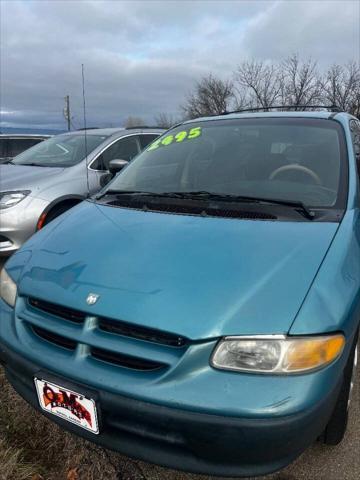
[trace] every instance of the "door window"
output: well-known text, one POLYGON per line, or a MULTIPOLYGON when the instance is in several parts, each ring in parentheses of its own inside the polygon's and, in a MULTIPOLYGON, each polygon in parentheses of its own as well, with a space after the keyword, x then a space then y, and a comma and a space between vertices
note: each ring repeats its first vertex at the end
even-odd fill
POLYGON ((157 138, 159 137, 159 134, 140 134, 139 136, 141 147, 141 149, 143 149, 149 144, 157 138))
POLYGON ((140 152, 140 147, 139 142, 136 136, 127 136, 129 137, 122 138, 108 147, 102 154, 98 156, 96 160, 92 163, 91 168, 97 170, 108 170, 109 162, 114 159, 121 159, 129 161, 140 152))

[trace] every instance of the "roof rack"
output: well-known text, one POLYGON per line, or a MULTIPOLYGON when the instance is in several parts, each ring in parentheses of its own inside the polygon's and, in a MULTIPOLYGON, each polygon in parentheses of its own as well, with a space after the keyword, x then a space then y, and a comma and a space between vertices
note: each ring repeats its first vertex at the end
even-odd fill
POLYGON ((161 127, 157 126, 140 125, 133 125, 135 126, 125 127, 126 130, 133 129, 161 129, 161 127))
POLYGON ((89 130, 98 129, 101 127, 81 127, 83 128, 79 128, 75 131, 80 131, 89 130))
POLYGON ((332 112, 337 112, 337 113, 342 111, 338 106, 334 105, 328 106, 330 105, 278 105, 280 106, 258 107, 245 109, 230 111, 225 111, 220 115, 226 115, 234 113, 255 112, 261 111, 282 110, 287 111, 289 110, 300 111, 318 109, 324 109, 328 110, 332 112))

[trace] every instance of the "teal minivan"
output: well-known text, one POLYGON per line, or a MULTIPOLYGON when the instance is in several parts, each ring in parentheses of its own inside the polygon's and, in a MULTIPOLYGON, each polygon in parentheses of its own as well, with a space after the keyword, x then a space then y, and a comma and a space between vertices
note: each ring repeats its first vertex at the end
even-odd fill
POLYGON ((0 328, 0 358, 12 386, 35 408, 67 430, 106 447, 143 460, 183 470, 225 476, 256 476, 275 471, 290 463, 318 438, 327 444, 339 444, 345 433, 356 363, 360 313, 360 242, 359 193, 360 121, 339 111, 273 111, 265 113, 233 113, 188 121, 168 131, 128 164, 102 191, 55 219, 30 239, 6 264, 1 273, 0 328))

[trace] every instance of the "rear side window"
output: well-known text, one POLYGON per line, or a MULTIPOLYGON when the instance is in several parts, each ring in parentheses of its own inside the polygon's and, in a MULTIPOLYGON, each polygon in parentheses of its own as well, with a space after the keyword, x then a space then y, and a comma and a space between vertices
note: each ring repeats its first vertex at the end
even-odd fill
POLYGON ((8 139, 8 156, 10 157, 14 157, 31 147, 37 144, 41 141, 43 140, 40 139, 8 139))
POLYGON ((144 134, 139 136, 141 148, 142 149, 143 149, 149 144, 157 138, 160 136, 157 134, 144 134))

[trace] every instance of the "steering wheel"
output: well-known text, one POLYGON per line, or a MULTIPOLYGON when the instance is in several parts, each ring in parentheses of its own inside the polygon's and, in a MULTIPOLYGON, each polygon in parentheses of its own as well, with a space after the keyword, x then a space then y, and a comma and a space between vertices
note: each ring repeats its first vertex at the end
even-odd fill
POLYGON ((295 171, 304 173, 308 175, 314 181, 316 185, 321 185, 322 183, 321 179, 320 178, 314 171, 307 167, 301 165, 295 164, 289 164, 291 165, 287 165, 280 167, 273 171, 269 177, 269 180, 273 180, 280 174, 289 171, 295 171))

